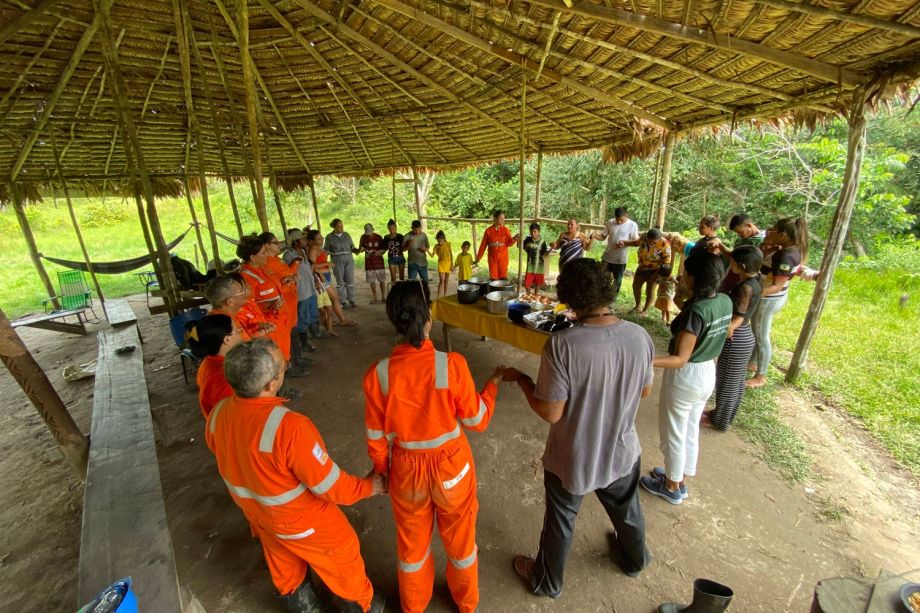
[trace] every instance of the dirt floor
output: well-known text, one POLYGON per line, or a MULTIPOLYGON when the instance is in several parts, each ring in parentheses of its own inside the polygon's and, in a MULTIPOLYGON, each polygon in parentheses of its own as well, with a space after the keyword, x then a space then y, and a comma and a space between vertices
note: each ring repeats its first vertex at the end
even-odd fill
MULTIPOLYGON (((735 433, 702 432, 700 475, 690 483, 691 498, 678 508, 642 493, 653 563, 637 580, 626 577, 610 562, 606 538, 610 523, 596 499, 585 500, 567 566, 565 592, 557 601, 526 594, 510 565, 513 554, 535 552, 542 522, 543 492, 540 459, 548 427, 531 412, 516 386, 502 387, 494 419, 486 433, 470 435, 478 472, 481 611, 649 611, 665 600, 687 601, 694 577, 708 577, 734 588, 733 611, 807 611, 815 583, 823 577, 857 574, 875 575, 883 568, 898 574, 920 567, 920 488, 852 419, 820 401, 785 390, 778 391, 783 419, 795 427, 815 459, 813 484, 788 483, 757 458, 757 451, 735 433)), ((143 296, 130 300, 139 316, 150 401, 159 434, 160 471, 180 579, 210 612, 279 611, 259 548, 216 473, 215 463, 204 443, 194 384, 183 385, 179 359, 163 316, 148 317, 143 296)), ((0 420, 0 611, 66 611, 75 609, 82 487, 70 473, 37 414, 5 370, 0 373, 0 396, 7 399, 0 420)), ((369 364, 390 352, 394 338, 381 305, 368 306, 367 290, 362 286, 358 309, 350 313, 361 325, 340 330, 340 338, 320 341, 311 375, 293 383, 304 390, 305 398, 291 407, 309 415, 320 429, 333 456, 343 469, 362 475, 371 467, 365 451, 361 378, 369 364)), ((65 365, 95 359, 95 339, 27 329, 21 334, 84 430, 89 431, 93 379, 69 383, 60 378, 65 365)), ((398 611, 394 528, 387 498, 369 499, 345 510, 359 534, 370 578, 387 595, 390 611, 398 611)), ((466 355, 477 381, 483 381, 497 363, 512 364, 535 375, 539 358, 457 330, 453 349, 466 355)), ((658 465, 657 388, 642 404, 638 420, 645 470, 658 465)), ((439 572, 431 612, 455 611, 443 578, 444 554, 436 544, 439 572)))

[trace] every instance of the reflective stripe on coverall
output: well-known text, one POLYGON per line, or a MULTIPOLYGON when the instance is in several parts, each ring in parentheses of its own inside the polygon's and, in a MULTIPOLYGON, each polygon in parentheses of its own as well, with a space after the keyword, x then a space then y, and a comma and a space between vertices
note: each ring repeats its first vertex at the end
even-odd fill
POLYGON ((389 472, 389 492, 396 522, 399 590, 403 612, 412 613, 424 611, 431 598, 435 573, 430 548, 435 517, 448 558, 446 578, 452 595, 462 613, 474 611, 479 601, 477 548, 475 542, 475 523, 478 510, 475 469, 469 444, 461 428, 482 432, 487 427, 493 412, 497 388, 490 382, 478 393, 465 360, 460 354, 435 351, 433 344, 426 340, 419 350, 408 344, 399 345, 391 355, 370 368, 364 378, 368 448, 377 473, 389 472), (394 444, 391 458, 388 452, 388 443, 394 444))
POLYGON ((234 501, 241 509, 261 542, 274 585, 281 595, 292 594, 303 582, 309 565, 334 594, 347 601, 357 602, 367 612, 374 590, 366 575, 357 535, 337 505, 354 503, 371 495, 373 488, 371 478, 361 479, 343 472, 328 454, 322 438, 310 419, 284 407, 282 398, 243 398, 233 396, 218 403, 209 416, 205 432, 206 443, 215 455, 220 473, 234 501))
MULTIPOLYGON (((257 304, 266 321, 275 325, 275 330, 268 334, 268 338, 275 342, 285 359, 290 360, 290 331, 292 326, 287 317, 287 310, 280 287, 272 275, 267 272, 247 264, 241 267, 241 275, 247 283, 253 290, 253 296, 251 300, 257 304), (282 303, 278 309, 267 306, 275 299, 279 299, 282 303)), ((296 314, 294 322, 296 323, 296 314)))

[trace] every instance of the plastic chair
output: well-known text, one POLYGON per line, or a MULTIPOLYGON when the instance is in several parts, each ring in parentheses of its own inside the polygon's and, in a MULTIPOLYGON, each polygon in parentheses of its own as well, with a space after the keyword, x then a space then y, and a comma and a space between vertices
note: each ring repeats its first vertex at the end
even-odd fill
POLYGON ((147 305, 149 309, 151 292, 159 289, 159 282, 158 282, 154 271, 144 271, 135 273, 141 282, 145 287, 145 293, 147 305))
POLYGON ((171 318, 169 322, 171 333, 176 344, 180 351, 180 358, 185 384, 188 385, 189 381, 188 377, 189 369, 189 365, 196 367, 200 364, 201 360, 188 348, 185 336, 186 332, 186 327, 189 323, 198 321, 207 315, 207 311, 196 306, 195 308, 182 312, 171 318))
POLYGON ((98 321, 93 305, 91 291, 86 281, 84 272, 79 270, 70 270, 57 273, 59 285, 59 294, 53 298, 43 299, 43 307, 47 313, 53 312, 53 300, 57 299, 60 303, 62 311, 88 309, 92 312, 94 320, 98 321))

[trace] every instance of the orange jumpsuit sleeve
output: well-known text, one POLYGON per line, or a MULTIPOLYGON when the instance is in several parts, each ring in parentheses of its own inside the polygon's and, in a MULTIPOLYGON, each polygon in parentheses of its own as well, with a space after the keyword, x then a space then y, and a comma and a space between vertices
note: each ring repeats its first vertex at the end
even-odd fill
POLYGON ((504 241, 507 247, 513 247, 516 243, 510 230, 506 227, 504 227, 505 233, 504 231, 505 236, 504 241))
POLYGON ((335 504, 349 505, 372 495, 373 486, 370 478, 360 479, 341 470, 328 454, 323 440, 318 431, 308 418, 289 413, 283 419, 296 419, 297 423, 285 438, 283 450, 288 466, 297 477, 317 497, 335 504))
POLYGON ((494 383, 488 381, 483 388, 482 392, 477 392, 474 382, 466 361, 464 357, 457 353, 448 353, 449 377, 452 398, 457 418, 465 429, 480 432, 486 429, 493 415, 498 388, 494 383))
POLYGON ((481 260, 490 241, 491 226, 486 229, 480 242, 480 243, 476 259, 477 262, 481 260))
POLYGON ((373 463, 375 473, 386 473, 388 469, 388 443, 385 430, 385 416, 386 400, 381 391, 375 364, 368 369, 363 381, 363 386, 365 397, 365 423, 367 434, 368 453, 373 463))

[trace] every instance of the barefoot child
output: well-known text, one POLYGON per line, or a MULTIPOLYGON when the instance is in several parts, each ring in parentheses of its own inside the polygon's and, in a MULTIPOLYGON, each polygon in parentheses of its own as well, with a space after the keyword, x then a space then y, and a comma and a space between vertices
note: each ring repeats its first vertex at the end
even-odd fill
POLYGON ((446 234, 440 229, 436 234, 436 245, 434 245, 430 254, 432 256, 437 256, 439 281, 437 297, 440 298, 447 295, 447 291, 449 278, 453 261, 453 256, 450 242, 446 242, 446 234))
POLYGON ((656 297, 655 307, 661 311, 663 321, 669 324, 671 320, 671 312, 676 289, 676 280, 671 275, 671 266, 665 265, 659 269, 659 274, 656 297))
POLYGON ((458 283, 463 283, 472 277, 473 260, 472 255, 469 251, 471 247, 471 243, 468 241, 464 241, 461 246, 462 252, 457 255, 454 265, 454 269, 458 270, 458 283))
POLYGON ((542 237, 540 231, 541 229, 539 223, 532 223, 529 228, 530 234, 523 242, 523 247, 526 253, 527 261, 524 284, 527 293, 531 293, 531 287, 535 285, 535 291, 539 292, 544 282, 544 259, 549 249, 547 244, 542 237))

